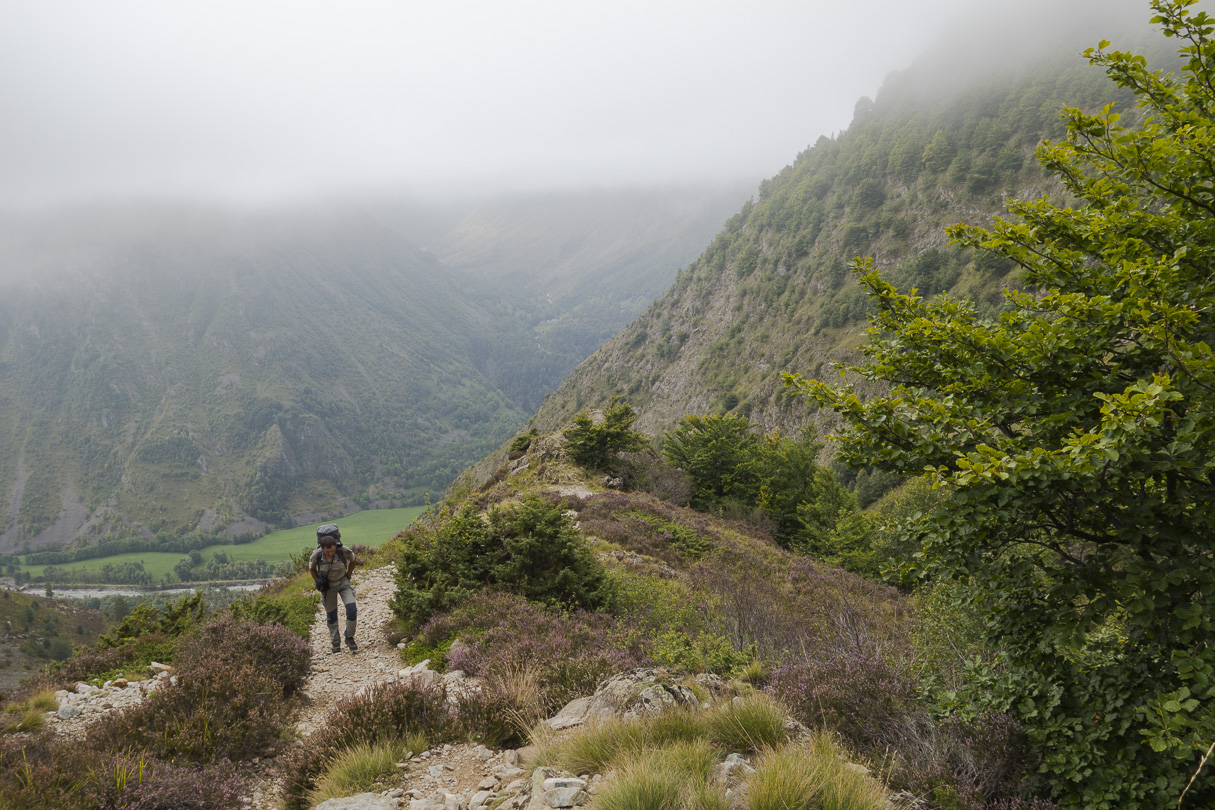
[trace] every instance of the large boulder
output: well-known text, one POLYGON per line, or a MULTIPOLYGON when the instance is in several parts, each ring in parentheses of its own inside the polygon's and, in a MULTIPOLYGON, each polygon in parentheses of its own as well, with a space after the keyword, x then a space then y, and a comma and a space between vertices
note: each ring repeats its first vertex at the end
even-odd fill
POLYGON ((633 717, 660 713, 666 709, 683 706, 699 709, 700 703, 694 692, 686 686, 674 683, 670 675, 663 670, 651 669, 640 669, 630 673, 624 673, 613 676, 600 684, 588 707, 587 717, 633 717))
POLYGON ((622 717, 627 718, 660 713, 668 709, 681 706, 700 708, 700 701, 689 687, 676 683, 666 671, 658 669, 640 669, 633 672, 615 675, 601 683, 592 697, 573 700, 546 723, 554 729, 563 729, 582 724, 592 718, 622 717))

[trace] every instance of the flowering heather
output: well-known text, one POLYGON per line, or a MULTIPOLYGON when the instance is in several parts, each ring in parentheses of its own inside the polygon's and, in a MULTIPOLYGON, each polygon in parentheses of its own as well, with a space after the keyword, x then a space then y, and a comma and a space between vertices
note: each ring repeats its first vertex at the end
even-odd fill
POLYGON ((591 693, 602 680, 612 674, 642 666, 650 661, 650 643, 609 615, 584 611, 560 612, 542 610, 519 596, 493 591, 483 591, 461 608, 430 620, 422 629, 421 638, 431 645, 456 635, 467 643, 448 653, 448 669, 460 669, 473 676, 508 678, 526 670, 535 671, 545 710, 556 708, 574 697, 591 693))
POLYGON ((671 565, 678 565, 689 559, 695 559, 710 551, 720 543, 721 537, 709 516, 690 509, 677 507, 648 495, 615 493, 607 493, 584 500, 578 519, 584 533, 621 546, 627 550, 662 560, 671 565))
POLYGON ((97 810, 220 810, 243 807, 241 800, 245 783, 243 776, 233 764, 224 762, 209 766, 190 767, 164 762, 152 762, 127 754, 104 758, 92 775, 96 778, 86 791, 97 810))
POLYGON ((275 623, 265 624, 241 620, 225 613, 181 641, 178 646, 176 663, 179 673, 183 676, 224 665, 229 661, 236 666, 248 663, 260 673, 273 679, 280 687, 284 695, 291 695, 302 686, 309 672, 311 656, 311 644, 282 625, 275 623))
POLYGON ((907 721, 926 714, 919 704, 916 683, 881 658, 853 655, 834 658, 820 663, 788 665, 776 670, 771 677, 769 690, 787 705, 795 717, 810 727, 823 727, 840 733, 851 742, 865 748, 878 748, 884 744, 897 742, 907 721))
POLYGON ((227 615, 181 639, 177 648, 177 682, 157 689, 148 699, 109 722, 90 729, 90 741, 109 750, 121 750, 129 739, 147 739, 147 750, 155 756, 209 763, 227 759, 240 760, 259 755, 262 750, 279 742, 288 721, 290 705, 286 695, 298 689, 309 669, 310 645, 279 624, 264 625, 241 621, 227 615))
POLYGON ((1019 722, 1007 714, 987 713, 968 721, 954 716, 922 731, 913 744, 903 744, 888 776, 891 786, 919 795, 932 797, 939 803, 962 810, 1051 810, 1057 806, 1045 800, 1029 797, 1035 786, 1032 775, 1037 769, 1027 738, 1019 722))

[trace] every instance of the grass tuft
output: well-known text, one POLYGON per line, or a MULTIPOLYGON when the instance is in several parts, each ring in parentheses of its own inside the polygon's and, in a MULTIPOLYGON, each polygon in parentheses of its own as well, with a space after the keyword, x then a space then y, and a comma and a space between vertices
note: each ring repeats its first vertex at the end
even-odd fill
POLYGON ((777 748, 786 742, 788 733, 785 727, 787 713, 770 697, 761 693, 755 693, 744 698, 740 698, 710 712, 707 720, 712 739, 728 753, 752 753, 771 748, 777 748))
POLYGON ((57 710, 58 706, 58 700, 56 699, 54 690, 47 689, 39 692, 28 698, 25 702, 29 708, 39 710, 43 712, 48 712, 57 710))
POLYGON ((607 783, 596 802, 596 807, 602 810, 686 810, 693 807, 714 810, 729 807, 719 789, 708 784, 714 766, 718 760, 716 752, 706 739, 687 741, 677 741, 663 748, 640 751, 620 769, 615 777, 607 783))
POLYGON ((16 701, 3 706, 3 718, 0 722, 0 733, 15 733, 37 731, 46 725, 45 713, 57 710, 58 703, 53 690, 42 690, 20 701, 16 701))
POLYGON ((329 799, 346 797, 375 789, 378 781, 396 776, 398 772, 396 765, 408 752, 407 743, 398 740, 359 743, 344 749, 338 753, 333 763, 318 779, 315 787, 308 793, 307 802, 313 807, 329 799))
POLYGON ((6 712, 7 716, 2 729, 4 733, 15 733, 35 731, 44 727, 46 722, 45 717, 45 712, 32 708, 21 709, 15 716, 6 712))
POLYGON ((425 751, 430 747, 430 743, 426 733, 420 730, 407 732, 404 739, 407 752, 417 755, 425 751))
POLYGON ((748 781, 746 810, 882 810, 887 806, 883 789, 877 782, 848 768, 837 747, 826 734, 818 734, 805 747, 793 745, 770 750, 755 764, 756 771, 748 781))
POLYGON ((705 718, 702 714, 684 710, 671 710, 655 717, 605 721, 584 727, 580 732, 558 743, 541 746, 540 761, 576 773, 604 773, 614 764, 625 762, 641 756, 646 751, 682 742, 690 742, 706 736, 705 718))

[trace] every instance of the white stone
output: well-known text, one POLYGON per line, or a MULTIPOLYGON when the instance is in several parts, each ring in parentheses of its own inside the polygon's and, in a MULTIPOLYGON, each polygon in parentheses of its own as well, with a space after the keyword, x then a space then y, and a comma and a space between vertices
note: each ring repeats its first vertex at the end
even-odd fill
POLYGON ((585 722, 591 702, 591 697, 581 697, 569 702, 553 717, 546 721, 553 730, 560 730, 579 725, 585 722))
POLYGON ((75 718, 80 715, 82 711, 81 707, 73 703, 65 702, 59 706, 57 713, 58 717, 62 720, 70 720, 75 718))

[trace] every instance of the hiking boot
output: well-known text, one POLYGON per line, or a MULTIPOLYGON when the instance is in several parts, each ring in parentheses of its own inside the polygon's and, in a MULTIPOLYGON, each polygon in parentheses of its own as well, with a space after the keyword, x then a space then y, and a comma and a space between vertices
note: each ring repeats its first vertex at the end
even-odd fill
POLYGON ((331 648, 331 652, 335 654, 341 652, 341 645, 338 643, 334 643, 331 648))
POLYGON ((351 652, 357 652, 358 648, 356 641, 352 638, 347 638, 346 641, 347 646, 351 652))

